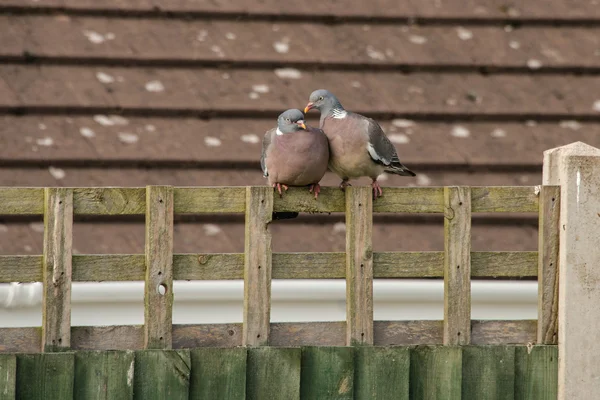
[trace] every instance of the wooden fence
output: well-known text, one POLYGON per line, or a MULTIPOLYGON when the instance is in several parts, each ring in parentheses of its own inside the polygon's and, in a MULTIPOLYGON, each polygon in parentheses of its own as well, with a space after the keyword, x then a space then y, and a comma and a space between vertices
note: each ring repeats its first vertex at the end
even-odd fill
POLYGON ((0 188, 0 215, 44 215, 44 251, 42 256, 0 256, 0 282, 43 282, 43 324, 41 328, 0 328, 0 352, 25 352, 69 350, 148 349, 180 349, 200 347, 270 346, 314 346, 442 344, 446 345, 531 343, 556 344, 557 310, 557 271, 560 186, 498 187, 387 188, 384 197, 373 202, 369 187, 350 187, 345 194, 336 188, 324 188, 317 202, 306 190, 292 189, 281 199, 268 187, 175 188, 167 186, 141 188, 0 188), (145 323, 141 326, 72 327, 70 321, 70 297, 72 281, 128 281, 145 280, 145 323), (347 279, 347 321, 334 322, 290 323, 270 323, 270 288, 272 279, 325 279, 347 279), (243 324, 172 325, 173 280, 203 280, 207 279, 244 279, 243 324), (346 253, 272 253, 269 226, 273 212, 346 212, 346 253), (373 278, 444 278, 444 321, 373 321, 373 278), (72 255, 72 228, 74 215, 146 215, 146 246, 144 255, 72 255), (245 213, 246 234, 244 254, 173 254, 173 214, 198 214, 202 213, 245 213), (485 321, 471 320, 471 278, 537 278, 539 283, 539 320, 485 321), (444 213, 445 250, 441 252, 372 252, 372 212, 400 213, 444 213), (471 213, 498 213, 536 212, 541 217, 538 252, 471 252, 471 213))

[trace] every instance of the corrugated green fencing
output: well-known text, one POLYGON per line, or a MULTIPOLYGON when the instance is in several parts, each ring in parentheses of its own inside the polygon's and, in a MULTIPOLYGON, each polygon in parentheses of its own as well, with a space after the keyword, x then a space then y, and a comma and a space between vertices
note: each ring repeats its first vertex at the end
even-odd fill
POLYGON ((492 346, 338 347, 279 348, 273 347, 247 348, 201 348, 190 350, 95 351, 28 354, 0 354, 0 399, 88 400, 103 399, 176 400, 183 399, 232 400, 355 399, 492 400, 555 400, 557 396, 557 346, 523 346, 496 345, 492 346))

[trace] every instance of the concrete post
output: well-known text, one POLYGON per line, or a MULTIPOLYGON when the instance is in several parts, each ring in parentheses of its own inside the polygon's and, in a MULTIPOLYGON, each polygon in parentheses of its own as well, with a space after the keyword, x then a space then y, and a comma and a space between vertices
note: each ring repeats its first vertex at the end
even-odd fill
POLYGON ((561 185, 561 191, 559 265, 559 290, 558 335, 559 357, 558 400, 575 400, 600 399, 600 150, 581 142, 578 142, 544 152, 543 185, 561 185))

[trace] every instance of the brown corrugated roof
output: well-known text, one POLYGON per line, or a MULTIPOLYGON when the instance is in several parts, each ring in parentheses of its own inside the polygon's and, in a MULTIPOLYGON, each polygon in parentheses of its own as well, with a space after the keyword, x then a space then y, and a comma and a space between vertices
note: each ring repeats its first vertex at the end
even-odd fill
MULTIPOLYGON (((600 15, 595 0, 553 0, 540 5, 530 2, 504 3, 493 0, 446 1, 426 0, 352 2, 307 0, 290 5, 277 1, 105 0, 41 0, 34 2, 0 0, 0 186, 141 186, 152 184, 195 186, 265 184, 258 167, 261 138, 283 109, 304 107, 311 90, 324 87, 333 91, 348 109, 376 117, 395 142, 402 161, 417 172, 417 178, 389 177, 382 185, 540 185, 542 151, 578 140, 600 147, 600 15)), ((339 216, 303 216, 293 221, 278 221, 272 225, 275 251, 342 251, 345 243, 339 216)), ((243 251, 243 225, 241 217, 205 217, 178 222, 175 234, 175 252, 243 251)), ((442 221, 421 218, 389 217, 377 216, 373 235, 376 250, 442 250, 442 221)), ((75 247, 81 253, 143 253, 144 231, 141 223, 113 219, 110 223, 76 222, 75 247)), ((510 215, 504 220, 476 216, 472 236, 474 250, 534 250, 537 245, 535 219, 510 215)), ((10 240, 0 240, 0 254, 41 253, 41 228, 28 220, 0 218, 0 235, 10 235, 10 240)), ((338 185, 339 179, 328 173, 322 184, 338 185)), ((308 120, 316 124, 316 112, 308 120)))

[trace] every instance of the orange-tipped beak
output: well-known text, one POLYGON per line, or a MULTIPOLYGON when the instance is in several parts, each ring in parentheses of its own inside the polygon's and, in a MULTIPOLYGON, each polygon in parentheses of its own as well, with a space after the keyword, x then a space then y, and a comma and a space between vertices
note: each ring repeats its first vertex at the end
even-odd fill
POLYGON ((311 102, 309 102, 305 108, 304 111, 305 114, 313 108, 314 108, 314 104, 311 102))
POLYGON ((307 129, 304 121, 302 120, 298 121, 297 120, 297 125, 299 126, 305 130, 307 129))

